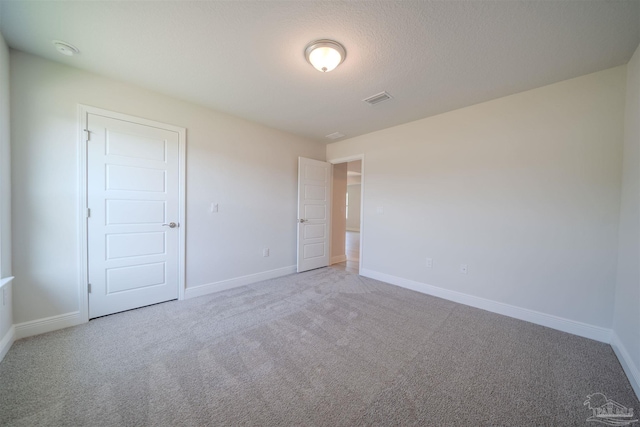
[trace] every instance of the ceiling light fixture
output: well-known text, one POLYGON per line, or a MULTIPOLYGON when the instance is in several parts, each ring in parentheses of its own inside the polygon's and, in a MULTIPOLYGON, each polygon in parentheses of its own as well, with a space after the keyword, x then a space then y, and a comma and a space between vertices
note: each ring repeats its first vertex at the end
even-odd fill
POLYGON ((323 39, 314 41, 308 44, 305 49, 305 57, 307 60, 313 67, 322 72, 327 72, 334 69, 346 59, 346 50, 339 42, 323 39))
POLYGON ((58 52, 66 56, 72 56, 79 53, 79 49, 72 45, 68 43, 58 40, 53 40, 52 42, 58 52))

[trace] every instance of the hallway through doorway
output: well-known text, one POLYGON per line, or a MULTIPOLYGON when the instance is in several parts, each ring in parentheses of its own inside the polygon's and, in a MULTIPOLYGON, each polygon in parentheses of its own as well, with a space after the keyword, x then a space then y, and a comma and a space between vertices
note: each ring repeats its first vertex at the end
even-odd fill
POLYGON ((346 231, 345 246, 347 260, 343 262, 331 265, 331 267, 347 271, 358 274, 359 273, 360 251, 360 232, 346 231))

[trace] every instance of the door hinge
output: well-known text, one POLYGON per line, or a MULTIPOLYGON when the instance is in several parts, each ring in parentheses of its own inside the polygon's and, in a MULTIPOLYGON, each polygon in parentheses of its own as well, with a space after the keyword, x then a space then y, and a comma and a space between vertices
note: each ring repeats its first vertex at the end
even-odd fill
POLYGON ((91 213, 90 208, 87 208, 86 213, 86 217, 89 218, 90 218, 91 213))
POLYGON ((88 283, 88 293, 91 293, 91 285, 92 284, 88 283))
POLYGON ((90 137, 91 131, 87 129, 84 129, 84 131, 86 134, 86 141, 88 142, 90 141, 90 137))

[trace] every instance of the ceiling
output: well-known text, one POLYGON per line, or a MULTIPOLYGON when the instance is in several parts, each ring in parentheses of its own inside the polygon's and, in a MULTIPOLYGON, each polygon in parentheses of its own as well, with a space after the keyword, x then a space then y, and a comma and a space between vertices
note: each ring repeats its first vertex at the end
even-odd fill
POLYGON ((640 0, 622 1, 487 1, 223 1, 0 1, 0 29, 10 47, 147 88, 319 141, 332 142, 324 136, 337 131, 347 138, 627 63, 640 41, 640 0), (345 62, 332 72, 320 73, 306 62, 302 51, 309 42, 321 38, 337 39, 348 51, 345 62), (57 38, 79 47, 81 55, 65 58, 53 49, 52 40, 57 38), (364 103, 362 99, 385 90, 394 97, 374 107, 364 103))

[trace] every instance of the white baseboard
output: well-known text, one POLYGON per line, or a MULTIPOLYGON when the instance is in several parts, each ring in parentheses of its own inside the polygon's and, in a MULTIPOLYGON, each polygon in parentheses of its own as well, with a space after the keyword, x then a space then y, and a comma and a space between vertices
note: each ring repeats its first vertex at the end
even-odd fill
MULTIPOLYGON (((297 271, 296 265, 235 278, 191 288, 185 288, 185 299, 191 298, 237 287, 294 273, 297 271)), ((80 312, 72 312, 64 314, 22 323, 15 324, 15 335, 13 339, 15 340, 56 330, 78 325, 84 323, 81 318, 80 312)))
POLYGON ((12 325, 5 335, 0 341, 0 360, 1 362, 11 347, 14 341, 15 337, 15 327, 12 325))
POLYGON ((203 285, 192 287, 187 287, 185 290, 185 299, 197 297, 250 284, 261 281, 275 278, 295 273, 298 268, 295 265, 281 268, 258 273, 239 277, 203 285))
POLYGON ((636 396, 640 399, 640 369, 635 364, 623 343, 621 341, 614 330, 612 333, 611 345, 623 368, 635 392, 636 396))
POLYGON ((332 257, 331 257, 330 261, 330 265, 332 265, 338 263, 345 262, 347 261, 347 257, 345 253, 344 255, 340 255, 332 257))
POLYGON ((15 339, 17 340, 23 338, 77 325, 84 323, 81 318, 80 313, 77 311, 54 316, 16 324, 14 325, 15 329, 15 339))
POLYGON ((426 294, 507 316, 576 335, 606 343, 611 343, 611 330, 609 329, 592 325, 507 304, 438 287, 362 268, 360 272, 361 275, 426 294))
POLYGON ((360 228, 351 228, 347 227, 346 230, 349 231, 356 232, 360 232, 360 228))

